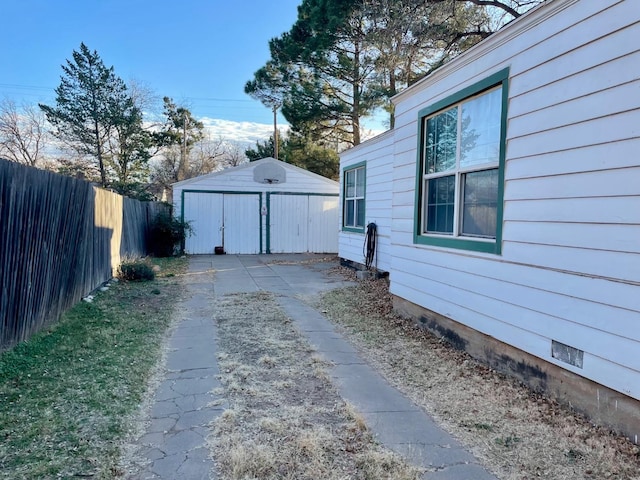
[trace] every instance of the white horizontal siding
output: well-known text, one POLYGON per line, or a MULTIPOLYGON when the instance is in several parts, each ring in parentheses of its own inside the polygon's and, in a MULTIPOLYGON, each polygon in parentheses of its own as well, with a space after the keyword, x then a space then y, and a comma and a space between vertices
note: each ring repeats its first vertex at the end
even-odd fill
POLYGON ((550 91, 542 86, 525 91, 524 82, 511 82, 511 101, 509 107, 510 117, 514 119, 524 114, 556 105, 573 98, 579 98, 596 92, 605 91, 614 87, 635 81, 634 67, 640 59, 640 52, 636 51, 630 54, 625 55, 606 63, 598 65, 590 69, 556 80, 554 89, 550 91))
MULTIPOLYGON (((636 325, 639 312, 620 308, 612 309, 610 305, 600 304, 584 299, 579 300, 542 289, 537 289, 518 283, 519 279, 514 279, 510 282, 500 281, 484 274, 488 268, 495 269, 490 260, 485 261, 485 269, 479 272, 469 271, 467 263, 463 262, 467 270, 455 270, 445 266, 422 263, 420 272, 411 266, 416 262, 415 252, 404 252, 406 258, 394 256, 391 289, 392 293, 457 321, 506 343, 514 345, 514 339, 518 339, 517 347, 533 355, 561 366, 620 391, 622 387, 630 388, 616 378, 609 378, 586 361, 583 369, 577 369, 556 361, 551 356, 551 340, 556 340, 584 351, 586 355, 603 360, 606 364, 622 366, 627 375, 640 380, 640 361, 637 356, 638 335, 636 325), (627 338, 632 331, 635 338, 627 338)), ((632 388, 634 397, 640 399, 639 385, 632 388)), ((432 257, 440 257, 439 252, 432 252, 432 257)), ((570 274, 561 274, 567 276, 566 281, 571 282, 570 274)))
POLYGON ((629 197, 600 197, 582 198, 538 199, 513 200, 506 202, 504 215, 506 224, 511 221, 554 222, 568 223, 623 224, 640 224, 640 197, 636 196, 629 197))
MULTIPOLYGON (((561 79, 569 77, 630 54, 638 50, 637 38, 638 34, 638 20, 636 11, 633 15, 619 17, 620 23, 627 26, 616 25, 620 30, 612 31, 607 35, 599 38, 586 32, 587 36, 579 35, 582 45, 574 50, 565 50, 564 54, 554 57, 542 55, 537 64, 529 64, 523 65, 513 61, 513 67, 518 71, 513 77, 513 93, 514 97, 524 92, 552 84, 561 79)), ((620 7, 627 10, 636 10, 638 6, 630 8, 622 3, 620 7)), ((575 30, 566 31, 573 35, 575 30)), ((571 91, 565 95, 574 95, 571 91)))
MULTIPOLYGON (((621 337, 629 345, 635 345, 635 341, 640 341, 640 330, 634 328, 637 324, 637 311, 619 307, 615 309, 615 323, 609 317, 612 312, 608 305, 596 302, 588 298, 571 298, 548 289, 531 287, 517 278, 506 280, 494 278, 483 271, 471 272, 433 263, 427 263, 433 281, 472 295, 483 297, 482 301, 495 301, 505 305, 499 307, 496 316, 503 317, 519 328, 531 330, 550 338, 555 338, 559 340, 596 353, 600 351, 600 342, 594 342, 593 338, 587 335, 579 335, 572 339, 567 333, 570 326, 580 332, 593 327, 600 331, 599 340, 604 339, 613 335, 621 337)), ((408 270, 413 259, 412 254, 405 257, 395 256, 394 268, 408 270)), ((635 366, 640 372, 640 357, 633 360, 635 366)))
POLYGON ((562 103, 533 111, 529 114, 509 119, 509 138, 514 138, 531 133, 531 124, 537 124, 539 131, 548 131, 557 129, 566 125, 579 124, 618 113, 636 110, 640 107, 640 81, 635 81, 566 101, 562 103))
POLYGON ((607 250, 599 250, 565 247, 559 246, 517 242, 510 240, 503 243, 503 256, 513 261, 541 267, 558 269, 580 275, 586 275, 636 283, 640 283, 640 255, 631 253, 607 250))
MULTIPOLYGON (((374 222, 377 227, 377 245, 374 266, 380 270, 389 272, 391 268, 390 243, 391 235, 391 206, 393 171, 393 132, 387 132, 355 148, 341 153, 341 176, 344 169, 350 166, 365 162, 366 168, 365 225, 374 222)), ((341 230, 339 236, 339 257, 359 263, 365 262, 363 250, 365 239, 365 235, 361 233, 346 232, 341 230)), ((342 224, 342 218, 343 192, 341 192, 340 203, 341 207, 340 224, 342 224)))
POLYGON ((507 180, 505 187, 505 201, 531 199, 545 199, 607 197, 623 197, 627 196, 634 197, 640 195, 640 165, 634 167, 604 170, 596 172, 581 172, 562 175, 551 175, 547 176, 541 175, 534 178, 507 180))
POLYGON ((604 144, 633 139, 637 139, 640 133, 640 114, 638 109, 580 123, 566 124, 551 130, 540 130, 540 126, 530 122, 528 131, 522 133, 522 136, 515 138, 508 137, 507 154, 508 158, 516 158, 584 147, 590 145, 604 144))
POLYGON ((588 145, 566 151, 548 153, 523 157, 517 159, 510 157, 506 168, 505 177, 508 181, 526 178, 539 177, 543 172, 543 176, 548 176, 601 171, 630 167, 636 167, 638 163, 635 153, 637 148, 637 139, 631 139, 597 145, 588 145))
POLYGON ((512 221, 506 222, 503 234, 513 242, 538 244, 554 246, 568 247, 626 253, 640 254, 640 224, 631 225, 627 224, 570 223, 554 222, 512 221))
POLYGON ((640 58, 640 2, 605 0, 594 2, 556 0, 543 5, 508 26, 397 97, 394 154, 391 235, 391 289, 394 294, 630 396, 640 399, 640 328, 640 297, 637 292, 640 281, 640 58), (506 67, 510 69, 502 252, 501 256, 413 244, 418 124, 418 111, 506 67), (550 357, 552 339, 585 351, 584 369, 578 369, 550 357))

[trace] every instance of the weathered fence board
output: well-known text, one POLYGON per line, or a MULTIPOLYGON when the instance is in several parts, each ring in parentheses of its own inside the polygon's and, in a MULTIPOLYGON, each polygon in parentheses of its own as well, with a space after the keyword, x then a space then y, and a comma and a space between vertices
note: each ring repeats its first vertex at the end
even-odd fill
POLYGON ((88 182, 0 160, 0 350, 8 348, 58 319, 63 312, 112 276, 122 259, 146 255, 146 235, 150 221, 165 205, 134 200, 94 187, 88 182))

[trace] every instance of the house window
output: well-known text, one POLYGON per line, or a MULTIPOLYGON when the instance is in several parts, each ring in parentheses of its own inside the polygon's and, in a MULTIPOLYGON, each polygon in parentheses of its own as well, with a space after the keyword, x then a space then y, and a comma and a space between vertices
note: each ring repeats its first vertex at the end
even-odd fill
POLYGON ((349 167, 344 170, 343 180, 344 184, 343 223, 343 229, 356 231, 360 232, 364 231, 365 221, 365 197, 366 171, 364 163, 349 167))
POLYGON ((415 231, 415 243, 428 244, 496 253, 500 253, 504 167, 508 73, 506 69, 420 112, 419 118, 420 132, 417 179, 417 193, 415 231))

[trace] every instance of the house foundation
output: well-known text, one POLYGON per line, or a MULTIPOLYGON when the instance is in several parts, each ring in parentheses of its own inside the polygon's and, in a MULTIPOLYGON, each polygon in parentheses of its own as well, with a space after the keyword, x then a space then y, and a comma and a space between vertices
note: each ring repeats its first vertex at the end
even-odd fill
POLYGON ((545 395, 589 419, 592 423, 600 425, 626 436, 634 443, 640 442, 640 401, 620 393, 509 345, 446 317, 394 295, 393 300, 394 311, 402 317, 415 321, 418 326, 429 331, 448 342, 455 348, 466 352, 474 358, 495 370, 515 378, 534 391, 545 395))

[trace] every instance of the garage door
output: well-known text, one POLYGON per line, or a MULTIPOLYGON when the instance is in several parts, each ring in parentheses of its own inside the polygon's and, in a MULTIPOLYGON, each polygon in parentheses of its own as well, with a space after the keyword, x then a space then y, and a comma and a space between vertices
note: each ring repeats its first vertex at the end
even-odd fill
POLYGON ((338 196, 307 194, 283 194, 269 194, 268 253, 301 253, 305 252, 318 253, 334 253, 338 251, 338 196))
POLYGON ((191 254, 213 254, 216 246, 224 246, 225 253, 236 254, 253 254, 260 253, 261 234, 260 201, 260 195, 254 193, 250 194, 211 192, 184 192, 184 219, 192 224, 193 234, 185 240, 185 252, 191 254))

